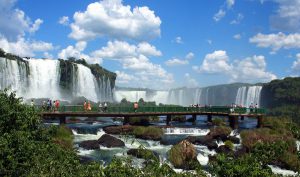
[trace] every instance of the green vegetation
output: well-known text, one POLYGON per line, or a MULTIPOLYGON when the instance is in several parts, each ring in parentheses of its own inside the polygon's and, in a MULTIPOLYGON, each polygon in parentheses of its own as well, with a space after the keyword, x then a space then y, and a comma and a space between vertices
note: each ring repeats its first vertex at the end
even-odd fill
MULTIPOLYGON (((195 175, 188 172, 180 173, 176 173, 166 164, 161 165, 156 161, 151 161, 141 168, 136 168, 133 164, 131 158, 115 158, 105 167, 99 163, 94 162, 86 164, 81 164, 75 150, 69 146, 72 136, 69 130, 64 127, 47 127, 42 124, 40 118, 32 107, 22 104, 20 99, 16 97, 15 93, 7 94, 6 91, 0 91, 0 165, 0 176, 71 176, 86 177, 123 176, 170 176, 181 177, 204 176, 202 170, 197 170, 195 175), (65 141, 68 143, 60 143, 65 141)), ((157 129, 148 128, 148 131, 157 129)))
POLYGON ((234 149, 234 145, 230 140, 226 140, 224 143, 224 145, 228 147, 229 149, 233 150, 234 149))
POLYGON ((160 128, 155 127, 151 126, 147 127, 140 126, 136 127, 135 127, 132 133, 133 133, 133 136, 134 134, 136 138, 147 139, 156 140, 160 140, 163 134, 163 130, 160 128))
POLYGON ((222 126, 226 125, 225 120, 224 122, 224 118, 215 118, 212 120, 212 124, 216 126, 222 126))
POLYGON ((230 127, 223 126, 220 126, 212 128, 210 130, 209 136, 212 136, 213 138, 217 138, 221 136, 227 136, 225 137, 229 136, 232 130, 230 127))
POLYGON ((268 108, 269 114, 275 116, 286 116, 290 117, 295 121, 299 123, 300 123, 300 110, 298 105, 300 105, 300 77, 294 77, 296 78, 288 77, 282 80, 274 80, 269 83, 263 85, 263 88, 261 94, 262 95, 261 102, 261 106, 267 108, 268 108))
POLYGON ((191 169, 195 169, 200 167, 199 163, 196 158, 197 155, 195 146, 194 145, 185 140, 184 140, 179 143, 173 146, 168 153, 168 157, 170 161, 176 168, 191 169))

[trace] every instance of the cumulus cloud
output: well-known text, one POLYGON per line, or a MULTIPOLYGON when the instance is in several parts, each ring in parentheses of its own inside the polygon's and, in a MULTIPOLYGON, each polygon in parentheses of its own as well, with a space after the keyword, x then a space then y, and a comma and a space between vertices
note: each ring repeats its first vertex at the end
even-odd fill
POLYGON ((276 75, 266 71, 266 66, 265 57, 261 55, 258 56, 254 55, 255 56, 245 58, 245 59, 239 61, 235 61, 233 65, 234 65, 234 69, 230 72, 231 81, 238 82, 248 82, 252 83, 257 82, 267 82, 269 81, 277 78, 276 75))
POLYGON ((243 14, 239 13, 236 18, 236 19, 233 20, 229 23, 232 24, 240 24, 244 17, 243 14))
POLYGON ((175 66, 182 65, 186 65, 190 62, 187 60, 182 60, 177 58, 173 58, 173 59, 168 60, 164 63, 168 66, 175 66))
POLYGON ((229 58, 226 53, 227 52, 222 50, 218 50, 206 55, 200 67, 194 67, 194 71, 195 70, 201 73, 207 73, 211 74, 227 72, 231 70, 232 68, 232 66, 228 63, 229 59, 229 58))
POLYGON ((300 53, 299 52, 296 56, 296 59, 293 63, 292 67, 291 68, 293 72, 300 72, 300 53))
POLYGON ((13 41, 17 41, 19 37, 24 37, 25 33, 28 32, 32 33, 36 32, 39 28, 43 21, 40 19, 35 20, 34 24, 30 18, 26 16, 25 12, 15 7, 16 1, 17 0, 0 0, 0 34, 4 37, 9 41, 11 42, 13 41))
POLYGON ((0 45, 3 50, 9 53, 12 53, 18 55, 22 57, 31 57, 35 56, 35 52, 44 52, 48 51, 53 50, 54 46, 50 43, 45 42, 41 41, 35 41, 25 40, 24 38, 20 37, 16 40, 18 41, 12 42, 8 41, 5 37, 1 36, 0 37, 0 45))
POLYGON ((254 43, 258 46, 257 47, 267 48, 271 48, 273 52, 275 52, 282 48, 287 49, 296 48, 300 48, 300 35, 299 33, 289 34, 287 35, 281 32, 280 32, 276 34, 263 34, 259 33, 251 38, 250 37, 249 42, 254 43))
POLYGON ((221 74, 225 75, 229 78, 231 82, 248 82, 252 83, 257 82, 266 82, 278 78, 270 72, 266 71, 266 64, 265 57, 261 55, 257 56, 256 55, 240 60, 236 60, 230 64, 229 59, 225 51, 220 50, 206 55, 203 62, 200 66, 193 66, 193 69, 200 73, 221 74))
POLYGON ((233 37, 233 38, 238 40, 241 39, 241 34, 235 34, 233 37))
POLYGON ((87 45, 87 42, 83 41, 78 41, 75 46, 70 45, 64 49, 61 50, 58 55, 58 58, 64 59, 68 59, 69 57, 73 57, 79 59, 84 59, 89 63, 96 63, 100 64, 102 63, 102 59, 100 58, 91 57, 88 55, 83 53, 87 45))
POLYGON ((63 16, 62 18, 61 16, 58 22, 58 23, 66 26, 69 25, 69 17, 67 16, 63 16))
POLYGON ((135 78, 135 77, 126 73, 122 71, 118 71, 118 70, 114 72, 118 75, 117 76, 116 82, 120 84, 126 84, 136 79, 135 78))
POLYGON ((229 9, 234 5, 235 1, 236 0, 226 0, 227 8, 229 9))
POLYGON ((226 14, 226 12, 222 9, 220 9, 213 17, 213 19, 217 22, 221 20, 226 14))
POLYGON ((121 63, 123 69, 131 71, 136 79, 136 85, 139 81, 144 84, 138 86, 151 86, 153 89, 153 83, 160 83, 164 85, 167 83, 174 83, 173 75, 167 72, 161 65, 151 62, 148 57, 153 56, 160 56, 161 52, 157 50, 154 46, 144 42, 137 45, 133 45, 128 43, 124 41, 109 41, 106 46, 102 47, 102 48, 91 53, 91 55, 95 58, 110 59, 115 60, 121 63))
POLYGON ((277 9, 275 14, 270 17, 270 21, 271 25, 272 28, 277 30, 291 32, 299 32, 300 30, 300 10, 299 12, 300 6, 300 1, 298 0, 272 0, 279 4, 278 9, 277 9))
POLYGON ((107 36, 112 38, 121 39, 146 40, 152 39, 160 36, 160 26, 161 22, 160 18, 156 16, 154 12, 147 7, 136 7, 132 9, 129 5, 123 5, 122 0, 102 0, 104 1, 95 2, 88 5, 86 11, 82 12, 76 12, 73 17, 74 21, 75 22, 70 24, 72 32, 68 36, 72 38, 78 40, 87 40, 94 39, 98 37, 107 36))

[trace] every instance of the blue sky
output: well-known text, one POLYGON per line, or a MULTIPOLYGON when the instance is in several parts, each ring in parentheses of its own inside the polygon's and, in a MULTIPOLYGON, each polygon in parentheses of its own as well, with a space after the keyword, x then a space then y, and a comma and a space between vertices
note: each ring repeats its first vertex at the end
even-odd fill
POLYGON ((65 59, 69 57, 84 58, 90 63, 97 63, 118 74, 117 85, 132 87, 144 87, 162 89, 185 86, 189 87, 204 86, 237 82, 246 82, 250 83, 267 82, 273 79, 299 75, 300 71, 300 1, 296 0, 191 0, 141 0, 137 1, 129 0, 109 0, 95 1, 79 0, 72 2, 64 0, 41 1, 31 0, 0 0, 0 47, 9 52, 24 56, 39 58, 65 59))

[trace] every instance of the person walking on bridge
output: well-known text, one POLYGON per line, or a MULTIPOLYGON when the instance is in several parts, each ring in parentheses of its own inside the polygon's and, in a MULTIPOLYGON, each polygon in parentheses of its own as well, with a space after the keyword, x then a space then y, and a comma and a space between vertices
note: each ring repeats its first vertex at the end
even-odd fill
POLYGON ((88 101, 87 108, 88 111, 91 111, 91 105, 90 101, 88 101))
POLYGON ((87 109, 87 104, 85 100, 83 106, 84 107, 84 111, 88 110, 87 109))
POLYGON ((138 103, 136 101, 134 104, 134 112, 137 112, 138 107, 138 103))
POLYGON ((102 103, 100 101, 99 106, 99 112, 100 112, 104 111, 102 110, 103 108, 102 107, 102 103))
POLYGON ((106 102, 104 104, 104 112, 107 112, 107 108, 108 106, 106 102))

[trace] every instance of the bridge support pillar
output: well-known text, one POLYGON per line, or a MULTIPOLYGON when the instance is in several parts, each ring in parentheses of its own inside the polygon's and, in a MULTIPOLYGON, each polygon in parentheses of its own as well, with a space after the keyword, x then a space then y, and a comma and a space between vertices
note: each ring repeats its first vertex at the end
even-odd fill
POLYGON ((66 124, 66 117, 64 116, 60 117, 59 116, 60 126, 62 124, 66 124))
POLYGON ((125 125, 129 124, 129 117, 128 116, 124 116, 123 123, 123 125, 125 125))
POLYGON ((229 123, 231 128, 233 129, 237 129, 238 127, 238 116, 229 116, 229 123))
POLYGON ((244 120, 244 116, 241 116, 241 120, 244 120))
POLYGON ((171 115, 167 115, 166 120, 166 125, 169 126, 171 121, 171 115))
POLYGON ((195 125, 196 125, 196 120, 197 116, 198 115, 194 114, 192 116, 192 124, 195 125))
POLYGON ((210 114, 208 115, 207 116, 207 122, 212 122, 212 115, 210 114))
POLYGON ((263 126, 263 116, 258 116, 257 119, 257 128, 262 128, 263 126))

